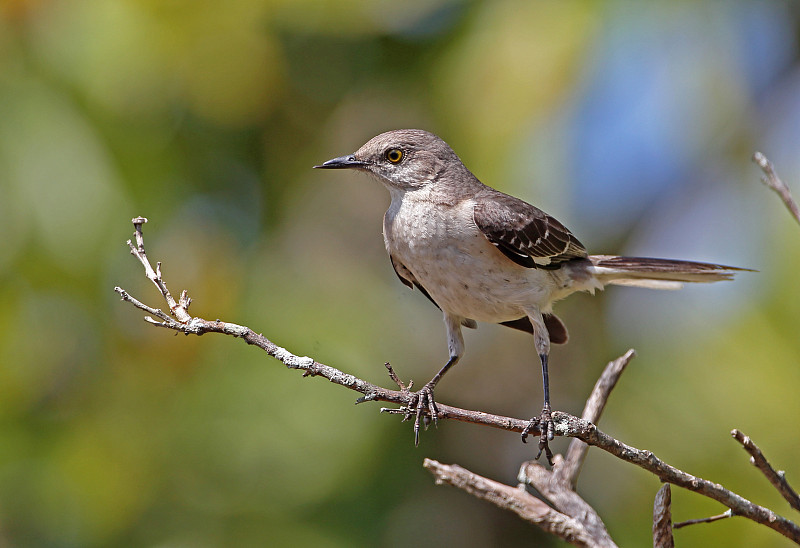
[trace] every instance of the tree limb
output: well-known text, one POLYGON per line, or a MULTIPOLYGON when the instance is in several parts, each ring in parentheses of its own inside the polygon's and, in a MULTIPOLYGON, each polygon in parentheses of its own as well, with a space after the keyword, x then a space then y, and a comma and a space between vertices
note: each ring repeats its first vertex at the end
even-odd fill
POLYGON ((696 492, 721 503, 732 510, 734 514, 745 517, 775 530, 800 545, 800 526, 766 508, 757 505, 720 485, 687 473, 664 462, 649 451, 637 449, 615 439, 599 430, 594 424, 559 412, 557 423, 557 430, 567 436, 574 437, 603 450, 625 461, 640 467, 654 474, 662 481, 696 492))
POLYGON ((547 505, 546 503, 530 494, 522 488, 515 488, 478 475, 457 465, 445 465, 426 457, 423 464, 435 477, 436 484, 448 484, 461 489, 478 498, 489 501, 497 506, 514 512, 526 521, 536 524, 544 530, 561 538, 574 545, 583 547, 604 546, 617 546, 612 542, 608 544, 601 544, 592 533, 586 530, 580 522, 547 505))
MULTIPOLYGON (((531 485, 551 504, 561 512, 578 521, 584 529, 591 532, 598 546, 613 546, 614 544, 601 518, 594 509, 575 492, 577 478, 588 451, 588 445, 578 439, 573 439, 569 446, 566 458, 556 454, 552 470, 548 470, 534 461, 529 461, 522 464, 517 478, 520 482, 531 485)), ((613 389, 627 365, 636 354, 632 348, 619 358, 609 363, 601 374, 585 405, 582 418, 591 422, 597 422, 613 389)))
MULTIPOLYGON (((606 530, 596 513, 572 491, 572 484, 585 454, 585 449, 574 449, 567 464, 559 458, 553 471, 542 475, 544 468, 534 463, 525 463, 520 475, 532 484, 544 486, 539 491, 552 499, 555 507, 579 509, 575 512, 587 517, 582 520, 552 509, 541 501, 534 502, 518 494, 519 490, 476 475, 460 467, 437 468, 435 461, 429 461, 429 468, 442 471, 438 478, 489 500, 504 501, 505 507, 569 541, 583 545, 614 545, 609 536, 597 532, 606 530), (594 535, 589 539, 584 538, 582 530, 594 535)), ((362 394, 356 403, 375 400, 399 404, 402 408, 391 411, 404 413, 414 400, 414 395, 389 368, 390 374, 401 390, 391 390, 378 386, 305 356, 297 356, 247 327, 218 320, 213 321, 190 317, 188 310, 191 300, 185 290, 176 303, 161 276, 160 263, 153 270, 144 250, 142 226, 147 220, 142 217, 133 218, 137 246, 128 241, 131 252, 143 264, 147 276, 159 290, 169 306, 170 314, 144 304, 119 287, 114 288, 123 300, 159 319, 148 316, 145 320, 157 326, 189 334, 221 333, 243 339, 246 343, 260 348, 292 369, 302 370, 304 376, 320 376, 362 394)), ((691 475, 663 462, 651 452, 634 448, 602 432, 589 420, 556 411, 552 415, 557 435, 573 437, 653 473, 662 481, 686 488, 718 501, 729 508, 734 515, 742 516, 769 527, 800 544, 800 527, 766 508, 757 505, 718 484, 691 475)), ((459 408, 437 403, 440 419, 452 419, 521 433, 530 421, 459 408)), ((630 351, 609 365, 594 390, 584 412, 584 416, 597 420, 611 389, 634 353, 630 351)), ((533 429, 534 434, 539 433, 538 427, 533 429)))
POLYGON ((535 461, 528 461, 522 464, 518 476, 518 480, 533 487, 552 505, 559 511, 580 523, 583 529, 591 533, 596 546, 616 546, 609 534, 606 527, 601 518, 594 508, 575 492, 560 472, 566 464, 561 455, 555 455, 553 469, 549 470, 535 461))

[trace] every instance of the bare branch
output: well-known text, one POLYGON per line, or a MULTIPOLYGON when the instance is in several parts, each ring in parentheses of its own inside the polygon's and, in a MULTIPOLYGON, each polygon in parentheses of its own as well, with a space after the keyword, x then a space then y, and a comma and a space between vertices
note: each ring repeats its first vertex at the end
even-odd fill
MULTIPOLYGON (((214 321, 190 317, 187 310, 191 301, 185 291, 181 293, 180 303, 175 303, 161 276, 159 263, 155 270, 151 267, 144 250, 141 226, 145 220, 137 217, 133 221, 136 228, 137 247, 129 243, 131 251, 143 265, 148 276, 164 297, 176 319, 133 298, 122 288, 114 288, 122 299, 160 319, 144 318, 155 325, 187 334, 221 333, 243 339, 246 343, 260 348, 292 369, 303 370, 303 376, 320 376, 364 395, 356 401, 383 401, 401 405, 394 412, 405 413, 415 398, 410 382, 406 387, 387 365, 393 380, 401 390, 391 390, 375 385, 308 357, 295 355, 247 327, 218 320, 214 321)), ((653 473, 663 482, 680 486, 718 501, 729 508, 732 514, 742 516, 767 526, 800 544, 800 528, 792 522, 770 510, 757 505, 718 484, 693 476, 663 462, 650 452, 629 446, 600 431, 591 421, 557 411, 552 413, 556 434, 575 438, 653 473)), ((591 538, 582 536, 593 519, 579 520, 553 509, 531 495, 518 501, 516 489, 474 475, 459 467, 452 467, 440 475, 442 481, 456 485, 461 482, 468 491, 487 500, 501 500, 509 508, 520 514, 530 513, 532 519, 541 521, 545 529, 579 545, 598 544, 597 529, 591 538)), ((533 485, 542 485, 540 492, 551 498, 557 507, 581 509, 586 503, 572 492, 571 485, 565 478, 574 478, 577 471, 548 473, 547 482, 535 479, 543 468, 527 464, 523 475, 533 485)), ((509 431, 522 432, 530 421, 459 408, 437 403, 439 418, 485 425, 509 431)), ((607 381, 599 382, 584 414, 597 420, 615 380, 633 356, 632 351, 607 366, 607 381)), ((579 455, 570 461, 579 469, 583 456, 579 455)), ((537 424, 532 433, 539 434, 537 424)), ((431 460, 430 469, 438 464, 431 460)), ((598 516, 597 523, 605 530, 598 516)))
MULTIPOLYGON (((162 319, 161 323, 151 319, 145 319, 159 326, 187 334, 200 335, 207 333, 219 333, 240 338, 248 344, 256 346, 283 363, 289 368, 303 371, 304 376, 320 376, 334 383, 364 394, 356 403, 368 401, 382 401, 401 405, 400 413, 405 413, 405 408, 413 402, 414 394, 409 390, 410 385, 399 391, 386 389, 304 356, 300 357, 277 345, 262 335, 254 332, 248 327, 218 320, 212 321, 199 318, 192 318, 186 323, 182 323, 168 316, 161 311, 145 305, 128 294, 124 289, 118 287, 114 289, 120 294, 123 300, 162 319)), ((469 423, 480 424, 514 432, 522 432, 530 421, 468 410, 437 403, 440 419, 451 419, 469 423)), ((538 426, 532 431, 538 434, 538 426)))
POLYGON ((434 476, 437 484, 448 484, 461 489, 478 498, 489 501, 501 508, 514 512, 525 520, 536 524, 546 531, 576 546, 616 546, 612 544, 602 544, 576 520, 552 508, 542 501, 521 488, 512 487, 478 475, 457 465, 444 465, 435 460, 425 459, 423 464, 434 476))
POLYGON ((143 238, 142 225, 148 222, 148 219, 140 216, 131 220, 135 228, 134 237, 136 241, 136 246, 129 239, 127 242, 132 254, 138 259, 145 269, 146 275, 159 290, 166 301, 172 314, 181 322, 187 322, 191 320, 191 316, 188 313, 188 306, 191 301, 188 297, 187 291, 183 291, 181 297, 181 305, 177 304, 164 283, 161 276, 161 263, 158 262, 155 271, 150 263, 145 251, 143 238))
MULTIPOLYGON (((631 348, 625 354, 613 361, 608 363, 595 385, 585 405, 582 415, 584 420, 594 423, 598 422, 609 396, 619 379, 622 373, 635 355, 635 351, 631 348)), ((588 451, 588 445, 574 438, 569 445, 563 465, 557 471, 562 481, 566 481, 574 491, 577 484, 578 476, 588 451)))
POLYGON ((800 526, 766 508, 757 505, 720 485, 684 472, 666 463, 647 450, 640 450, 627 445, 600 431, 594 424, 563 413, 553 413, 556 424, 556 430, 559 434, 578 438, 589 444, 597 447, 625 461, 640 467, 654 474, 663 482, 670 483, 698 493, 717 501, 731 509, 735 515, 739 515, 772 528, 800 545, 800 526))
POLYGON ((653 524, 653 544, 654 548, 674 548, 674 540, 672 532, 671 511, 671 489, 669 484, 664 484, 657 493, 654 501, 653 524))
POLYGON ((581 498, 563 478, 563 474, 558 473, 565 464, 564 460, 561 455, 555 455, 553 469, 549 470, 535 461, 529 461, 522 464, 518 476, 518 480, 533 487, 551 504, 562 513, 578 521, 592 536, 597 546, 611 546, 615 545, 599 515, 586 501, 581 498))
POLYGON ((180 324, 176 322, 168 315, 159 309, 156 309, 144 304, 131 296, 123 289, 119 287, 115 287, 114 290, 120 295, 122 300, 129 302, 136 307, 160 318, 166 322, 175 322, 177 329, 180 324))
POLYGON ((757 467, 767 479, 780 493, 793 509, 800 511, 800 497, 788 483, 786 479, 784 471, 775 471, 769 463, 758 446, 747 436, 737 429, 733 429, 731 434, 744 448, 751 455, 750 460, 751 464, 757 467))
POLYGON ((760 152, 755 152, 752 159, 762 170, 766 174, 761 179, 764 184, 778 194, 794 218, 800 223, 800 209, 792 196, 789 188, 778 176, 771 162, 760 152))
MULTIPOLYGON (((574 491, 580 469, 588 451, 588 444, 574 438, 569 447, 566 459, 556 454, 551 471, 534 461, 522 463, 518 476, 518 481, 531 485, 551 504, 561 512, 580 522, 585 529, 590 532, 598 545, 610 546, 614 544, 602 520, 595 510, 574 491)), ((601 375, 587 401, 583 414, 583 419, 593 422, 598 420, 612 389, 618 380, 622 372, 636 353, 631 349, 624 355, 608 364, 601 375)))

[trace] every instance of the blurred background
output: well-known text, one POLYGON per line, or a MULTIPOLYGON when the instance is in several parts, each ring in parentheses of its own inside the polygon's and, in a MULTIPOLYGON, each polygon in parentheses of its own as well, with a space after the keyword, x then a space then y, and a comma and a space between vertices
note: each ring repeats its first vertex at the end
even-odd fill
MULTIPOLYGON (((126 246, 133 216, 146 215, 145 241, 173 293, 189 289, 195 315, 250 325, 284 347, 388 387, 383 361, 420 386, 445 362, 448 353, 439 311, 398 282, 385 254, 380 224, 389 196, 378 183, 355 173, 313 171, 310 166, 355 150, 373 135, 389 129, 417 126, 442 135, 483 182, 541 206, 571 228, 592 252, 638 254, 720 262, 759 270, 727 283, 669 292, 614 287, 597 296, 575 295, 556 308, 571 330, 571 344, 553 349, 551 379, 554 408, 578 414, 603 365, 633 346, 638 353, 609 402, 600 426, 610 434, 786 515, 790 508, 757 472, 728 431, 742 428, 799 489, 800 352, 798 290, 800 231, 776 196, 762 186, 750 155, 761 149, 800 195, 800 8, 793 2, 710 2, 374 1, 1 0, 0 19, 0 545, 64 547, 369 546, 471 546, 562 545, 512 516, 451 488, 434 486, 421 461, 428 456, 514 485, 519 464, 535 453, 515 435, 451 422, 429 430, 415 449, 410 424, 378 413, 380 404, 352 405, 358 394, 294 372, 239 341, 220 336, 186 337, 153 327, 112 291, 117 284, 152 306, 164 305, 126 246)), ((467 355, 436 391, 440 402, 527 419, 540 411, 541 377, 530 337, 495 325, 466 332, 467 355)), ((622 546, 648 546, 657 478, 591 449, 578 490, 604 517, 612 535, 622 546)), ((784 537, 742 518, 676 531, 679 545, 784 546, 784 537)), ((725 508, 698 495, 673 489, 673 518, 678 521, 718 514, 725 508)))

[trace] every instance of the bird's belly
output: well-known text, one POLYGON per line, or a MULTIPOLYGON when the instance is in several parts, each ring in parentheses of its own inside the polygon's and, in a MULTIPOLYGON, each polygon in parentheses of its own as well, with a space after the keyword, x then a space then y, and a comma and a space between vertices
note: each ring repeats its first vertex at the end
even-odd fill
POLYGON ((443 247, 431 247, 419 245, 400 254, 399 259, 414 275, 444 312, 484 322, 496 323, 517 319, 526 315, 525 309, 535 308, 544 309, 549 307, 550 295, 555 284, 549 271, 522 267, 509 260, 481 235, 477 234, 473 241, 462 241, 443 247))

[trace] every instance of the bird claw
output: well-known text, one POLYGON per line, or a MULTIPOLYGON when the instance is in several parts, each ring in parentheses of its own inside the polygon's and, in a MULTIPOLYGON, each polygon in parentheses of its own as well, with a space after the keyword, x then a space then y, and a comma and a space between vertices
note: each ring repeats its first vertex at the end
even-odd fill
POLYGON ((419 446, 419 439, 420 425, 423 424, 426 430, 431 421, 438 426, 438 410, 434 398, 433 386, 427 384, 415 393, 412 401, 410 402, 403 420, 409 420, 413 415, 414 419, 414 440, 415 446, 419 446))
POLYGON ((540 436, 538 446, 539 450, 535 458, 538 461, 543 451, 550 466, 553 466, 553 454, 549 446, 549 441, 553 440, 555 436, 555 426, 551 415, 551 411, 549 405, 545 405, 540 416, 532 418, 523 430, 521 436, 523 443, 527 443, 527 437, 530 432, 535 429, 540 430, 540 436))

